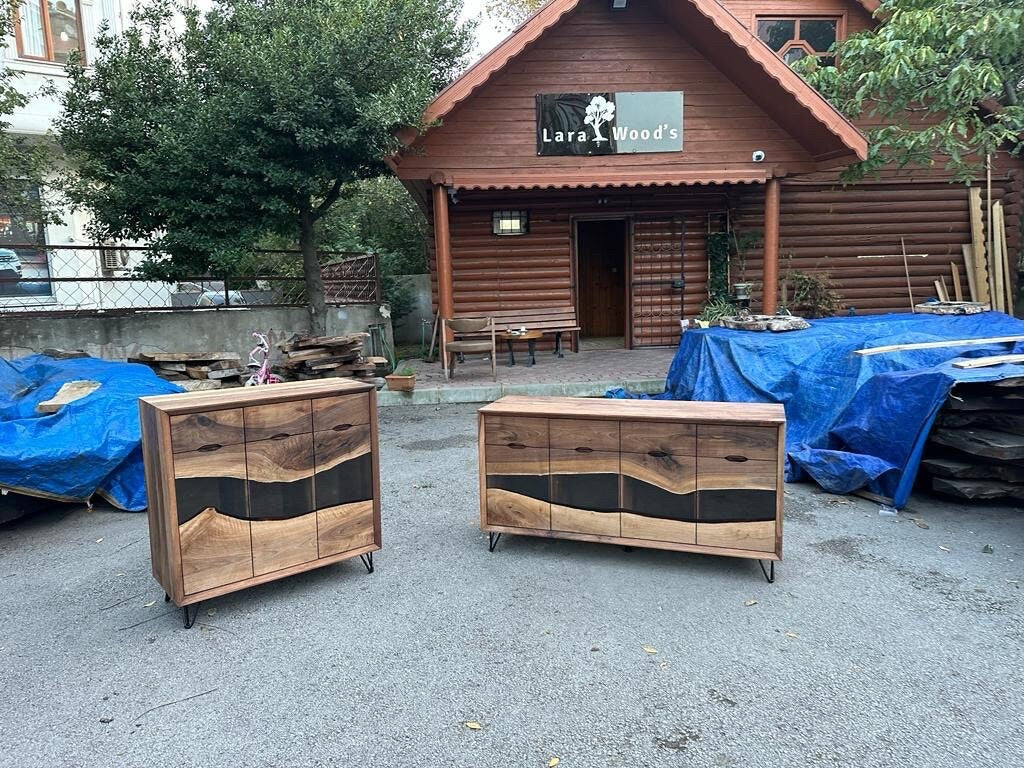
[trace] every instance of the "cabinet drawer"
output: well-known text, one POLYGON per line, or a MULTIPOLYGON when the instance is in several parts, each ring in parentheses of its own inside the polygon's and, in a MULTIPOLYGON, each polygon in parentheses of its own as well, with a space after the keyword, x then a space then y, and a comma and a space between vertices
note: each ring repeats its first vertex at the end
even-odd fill
POLYGON ((612 420, 557 419, 551 419, 550 424, 550 439, 552 449, 589 451, 620 452, 620 439, 619 422, 612 420))
POLYGON ((313 431, 343 431, 357 425, 366 425, 370 424, 369 393, 359 393, 312 400, 313 431))
POLYGON ((696 541, 697 545, 756 551, 767 553, 775 553, 777 549, 776 540, 776 524, 774 520, 762 522, 730 523, 697 523, 696 528, 696 541))
POLYGON ((697 425, 697 455, 704 457, 733 457, 751 459, 777 461, 779 446, 778 440, 779 432, 777 428, 769 427, 751 427, 739 425, 697 425))
POLYGON ((544 418, 501 416, 486 416, 484 421, 485 433, 485 443, 489 446, 520 446, 532 448, 547 448, 549 444, 548 437, 548 420, 544 418))
POLYGON ((178 523, 183 524, 211 508, 229 517, 244 519, 248 517, 247 502, 247 474, 245 448, 243 443, 175 454, 173 460, 175 499, 178 523))
POLYGON ((547 448, 512 448, 505 446, 486 446, 485 497, 488 524, 547 529, 550 525, 549 511, 550 485, 548 452, 547 448))
POLYGON ((306 399, 286 402, 244 407, 245 438, 247 442, 312 433, 311 402, 306 399))
POLYGON ((243 417, 242 408, 235 408, 172 416, 169 417, 172 448, 174 453, 191 451, 221 445, 232 445, 244 442, 243 417))
POLYGON ((258 519, 279 519, 297 516, 313 511, 313 490, 314 458, 312 433, 248 443, 245 445, 251 518, 258 519))
POLYGON ((315 503, 317 508, 333 507, 373 499, 373 459, 371 449, 369 425, 355 425, 343 431, 315 432, 313 438, 315 466, 315 503))
POLYGON ((322 558, 369 546, 375 543, 374 512, 373 501, 367 500, 319 509, 316 513, 318 530, 318 554, 322 558))
POLYGON ((684 423, 662 422, 621 422, 621 452, 658 455, 662 454, 692 456, 696 455, 696 425, 684 423))
POLYGON ((178 527, 184 594, 189 595, 253 577, 253 565, 249 521, 224 515, 210 507, 178 527))

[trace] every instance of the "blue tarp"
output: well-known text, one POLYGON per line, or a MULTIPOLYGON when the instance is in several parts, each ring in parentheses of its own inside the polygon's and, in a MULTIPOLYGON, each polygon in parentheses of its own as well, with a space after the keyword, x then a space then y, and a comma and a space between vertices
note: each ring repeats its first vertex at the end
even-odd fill
MULTIPOLYGON (((658 399, 784 403, 787 419, 787 482, 810 477, 829 492, 846 493, 863 488, 904 507, 912 489, 925 443, 936 414, 955 384, 1024 376, 1024 366, 1006 364, 978 369, 953 368, 954 359, 1024 352, 1024 342, 891 352, 865 356, 853 354, 856 350, 887 345, 1019 335, 1024 335, 1024 322, 995 311, 965 317, 911 314, 834 318, 812 321, 810 329, 783 333, 734 331, 720 328, 686 331, 667 375, 666 390, 658 399)), ((611 390, 610 397, 631 397, 622 390, 611 390)))
POLYGON ((182 391, 179 387, 156 376, 147 366, 88 358, 57 360, 39 354, 10 362, 0 360, 0 486, 22 493, 68 501, 85 502, 97 492, 122 509, 137 511, 147 508, 137 398, 182 391), (64 383, 77 380, 98 381, 102 386, 85 397, 62 407, 55 415, 40 415, 34 409, 39 402, 52 398, 64 383))

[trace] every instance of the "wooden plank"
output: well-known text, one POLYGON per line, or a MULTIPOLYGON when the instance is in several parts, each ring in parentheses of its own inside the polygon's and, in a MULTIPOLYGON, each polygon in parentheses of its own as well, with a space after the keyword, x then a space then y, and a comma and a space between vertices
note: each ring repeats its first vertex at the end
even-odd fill
POLYGON ((947 294, 945 288, 939 279, 935 279, 933 283, 935 290, 936 295, 941 302, 948 302, 949 299, 947 294))
POLYGON ((1009 355, 998 355, 979 358, 970 358, 953 362, 953 367, 961 369, 969 369, 989 367, 1002 364, 1011 363, 1024 363, 1024 354, 1011 354, 1009 355))
POLYGON ((1003 461, 1017 461, 1024 460, 1024 436, 987 429, 954 429, 940 428, 933 429, 929 438, 931 442, 961 451, 968 454, 1003 461))
POLYGON ((992 299, 993 309, 1000 311, 1006 311, 1006 293, 1004 285, 1005 281, 1003 243, 999 235, 997 222, 1002 216, 1002 202, 996 201, 992 206, 990 221, 990 241, 992 245, 989 261, 989 270, 992 277, 992 299))
POLYGON ((954 262, 950 262, 950 266, 954 290, 954 297, 957 302, 961 302, 964 301, 958 265, 954 262))
POLYGON ((1024 484, 1024 466, 992 462, 978 463, 944 457, 930 457, 922 460, 922 468, 934 476, 956 479, 989 479, 1002 480, 1006 482, 1024 484))
POLYGON ((962 247, 962 252, 965 264, 965 271, 967 276, 969 291, 969 297, 971 301, 977 301, 979 296, 976 286, 976 272, 974 267, 973 246, 964 244, 962 247))
POLYGON ((933 477, 931 481, 933 490, 940 493, 970 500, 1024 499, 1024 485, 1012 484, 996 480, 966 479, 957 479, 937 477, 933 477))
POLYGON ((969 187, 969 207, 971 227, 972 251, 975 280, 974 279, 975 301, 990 302, 988 263, 984 232, 981 189, 977 187, 969 187))
POLYGON ((1004 277, 1005 303, 1005 311, 1013 316, 1015 308, 1015 299, 1013 287, 1013 279, 1010 264, 1009 246, 1007 239, 1004 207, 1000 206, 999 212, 995 223, 996 233, 1000 240, 1001 244, 1002 261, 1001 265, 1004 277))
POLYGON ((372 384, 347 380, 332 379, 306 382, 289 382, 267 386, 209 392, 185 393, 152 396, 142 399, 168 415, 200 412, 226 408, 239 404, 252 405, 285 401, 301 397, 312 397, 372 390, 372 384))
POLYGON ((86 380, 78 380, 64 383, 54 396, 47 400, 39 402, 35 408, 36 412, 42 414, 53 414, 58 412, 60 408, 70 403, 84 398, 101 387, 101 382, 86 380))
POLYGON ((965 346, 982 346, 990 344, 1024 341, 1024 335, 1008 336, 926 342, 891 345, 856 350, 855 355, 866 356, 906 350, 930 349, 965 346))

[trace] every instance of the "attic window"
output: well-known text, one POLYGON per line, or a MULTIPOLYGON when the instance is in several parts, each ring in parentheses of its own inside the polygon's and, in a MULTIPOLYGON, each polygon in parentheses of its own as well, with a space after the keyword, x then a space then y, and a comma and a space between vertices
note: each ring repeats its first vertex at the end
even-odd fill
POLYGON ((757 19, 757 36, 790 65, 807 56, 816 56, 822 66, 835 66, 835 56, 829 53, 829 49, 841 38, 841 17, 774 17, 757 19))
POLYGON ((516 211, 507 210, 503 211, 494 211, 492 219, 492 231, 494 235, 504 236, 521 235, 527 234, 528 230, 528 216, 527 211, 516 211))

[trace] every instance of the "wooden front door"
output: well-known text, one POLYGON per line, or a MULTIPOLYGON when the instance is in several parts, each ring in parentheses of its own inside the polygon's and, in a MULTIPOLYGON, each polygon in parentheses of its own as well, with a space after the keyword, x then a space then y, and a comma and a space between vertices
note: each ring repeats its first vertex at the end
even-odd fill
POLYGON ((626 266, 627 222, 623 220, 599 220, 577 222, 577 310, 582 338, 624 337, 626 326, 626 266))

